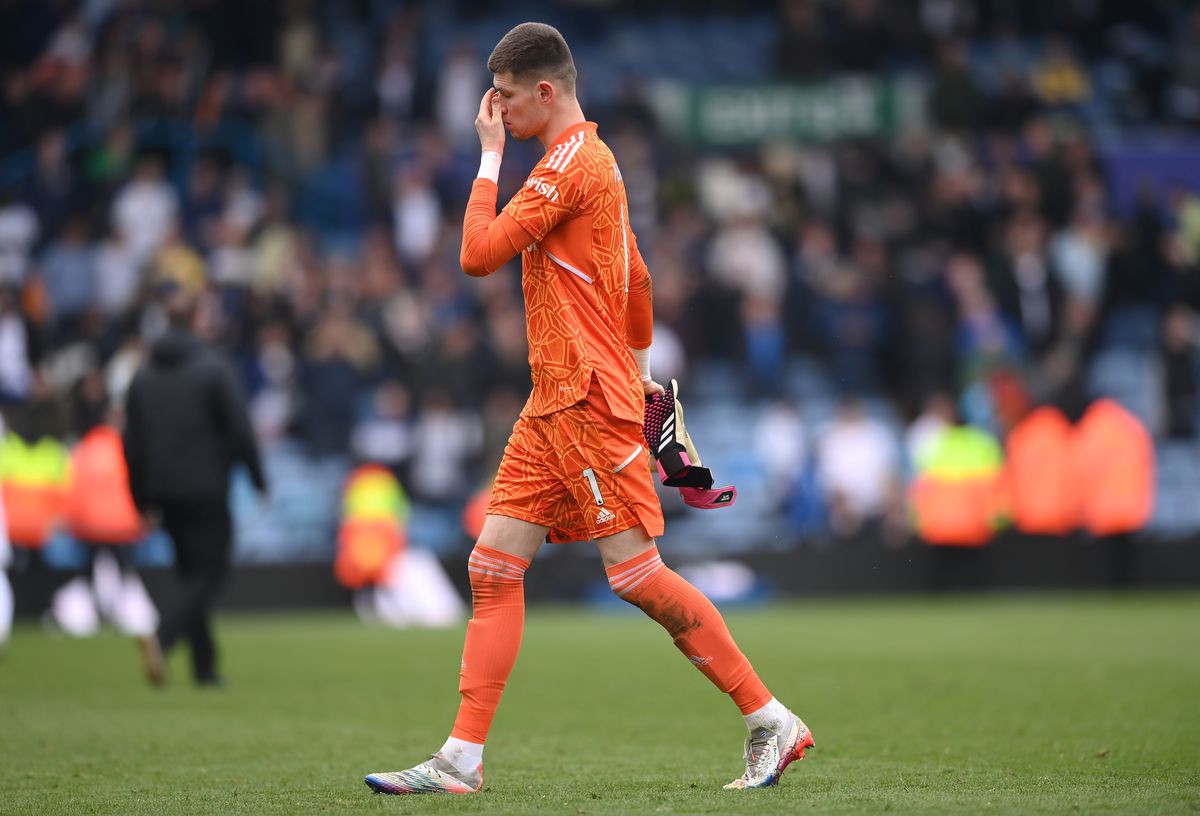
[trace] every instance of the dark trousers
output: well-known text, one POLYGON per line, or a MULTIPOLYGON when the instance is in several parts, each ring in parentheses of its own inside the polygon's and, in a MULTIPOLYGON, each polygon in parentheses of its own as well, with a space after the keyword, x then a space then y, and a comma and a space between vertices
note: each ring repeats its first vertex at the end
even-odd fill
POLYGON ((177 575, 180 581, 179 593, 164 605, 157 636, 165 653, 182 638, 189 642, 195 679, 201 682, 213 682, 218 678, 216 665, 217 651, 212 632, 211 615, 218 594, 229 574, 232 548, 232 524, 226 501, 213 502, 174 502, 162 504, 162 526, 174 544, 177 575))

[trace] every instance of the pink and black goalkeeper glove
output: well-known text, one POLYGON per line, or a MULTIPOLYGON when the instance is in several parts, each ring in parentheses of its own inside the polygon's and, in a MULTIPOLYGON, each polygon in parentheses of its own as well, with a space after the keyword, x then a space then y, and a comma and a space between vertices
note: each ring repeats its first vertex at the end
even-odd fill
POLYGON ((732 505, 737 498, 737 489, 731 485, 713 489, 713 477, 710 469, 702 466, 701 460, 686 429, 682 407, 678 399, 679 385, 673 378, 664 393, 647 397, 643 429, 645 438, 656 464, 661 483, 678 489, 685 504, 702 509, 717 509, 732 505))

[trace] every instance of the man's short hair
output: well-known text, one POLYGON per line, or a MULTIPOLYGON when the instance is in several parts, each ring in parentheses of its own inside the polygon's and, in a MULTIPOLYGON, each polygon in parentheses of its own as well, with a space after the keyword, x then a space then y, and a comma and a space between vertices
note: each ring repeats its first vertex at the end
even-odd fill
POLYGON ((527 22, 516 26, 501 38, 488 58, 487 67, 492 74, 509 73, 518 80, 550 78, 556 79, 567 92, 574 94, 577 72, 570 50, 564 38, 556 28, 543 23, 527 22))

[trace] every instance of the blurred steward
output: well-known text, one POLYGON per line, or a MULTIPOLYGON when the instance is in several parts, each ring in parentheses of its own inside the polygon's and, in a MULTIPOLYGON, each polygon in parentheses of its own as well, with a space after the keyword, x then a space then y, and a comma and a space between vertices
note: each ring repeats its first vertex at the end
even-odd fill
POLYGON ((17 553, 18 569, 28 560, 28 553, 43 548, 62 519, 69 467, 68 451, 61 441, 50 435, 20 433, 11 427, 4 435, 0 455, 0 483, 7 512, 7 534, 17 553))
POLYGON ((923 457, 917 464, 917 475, 910 489, 910 497, 917 533, 926 544, 942 547, 982 547, 989 543, 1005 514, 1005 504, 1002 488, 1003 455, 997 441, 984 430, 964 425, 946 427, 930 442, 923 457))
POLYGON ((345 490, 334 572, 340 583, 355 592, 354 606, 361 619, 370 622, 380 622, 396 627, 453 625, 461 620, 466 609, 436 558, 426 550, 408 547, 406 528, 409 512, 409 502, 403 488, 390 470, 377 464, 362 465, 350 474, 345 490))
POLYGON ((944 428, 925 445, 915 465, 916 475, 908 491, 915 532, 924 542, 934 548, 932 581, 934 590, 944 590, 962 584, 976 587, 986 584, 988 578, 982 551, 1002 524, 1005 514, 1005 503, 1002 488, 1003 454, 997 441, 985 431, 968 425, 954 424, 944 428))
POLYGON ((1079 528, 1082 489, 1074 469, 1074 430, 1068 418, 1058 407, 1047 405, 1035 409, 1017 424, 1006 440, 1007 465, 1005 477, 1013 523, 1017 530, 1027 534, 1056 536, 1067 535, 1079 528))
POLYGON ((1110 578, 1114 586, 1129 586, 1134 578, 1132 535, 1144 527, 1152 513, 1155 482, 1155 459, 1153 441, 1141 421, 1113 399, 1103 398, 1092 403, 1078 423, 1073 444, 1074 460, 1074 477, 1083 488, 1081 499, 1082 527, 1107 547, 1110 557, 1110 578))

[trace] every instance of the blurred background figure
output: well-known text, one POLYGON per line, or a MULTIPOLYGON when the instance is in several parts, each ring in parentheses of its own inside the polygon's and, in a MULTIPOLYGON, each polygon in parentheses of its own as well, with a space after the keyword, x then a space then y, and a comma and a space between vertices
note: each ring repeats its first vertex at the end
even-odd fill
POLYGON ((406 533, 409 503, 401 485, 390 471, 378 465, 363 465, 353 471, 345 487, 334 572, 341 584, 354 592, 354 608, 361 620, 370 623, 381 623, 395 627, 447 627, 458 623, 465 618, 465 606, 437 559, 426 550, 409 546, 406 533))
POLYGON ((883 424, 867 414, 860 398, 846 395, 840 402, 835 417, 819 434, 816 449, 816 464, 818 479, 829 504, 830 520, 835 534, 851 538, 867 527, 875 534, 882 533, 888 524, 894 524, 900 510, 899 497, 900 473, 896 440, 883 424))
POLYGON ((170 324, 165 334, 152 345, 149 359, 130 384, 126 400, 125 452, 133 501, 143 515, 157 514, 173 543, 180 588, 165 608, 157 633, 140 639, 147 677, 155 685, 165 682, 164 655, 181 639, 189 643, 194 681, 202 685, 222 684, 211 618, 215 597, 227 579, 232 555, 233 533, 227 497, 232 465, 243 463, 260 494, 266 499, 267 486, 240 386, 227 363, 193 334, 197 303, 182 287, 170 287, 165 306, 170 324))
MULTIPOLYGON (((13 568, 18 574, 30 569, 34 560, 62 524, 69 476, 69 450, 52 432, 54 420, 44 406, 31 401, 23 410, 10 411, 0 452, 0 481, 5 509, 7 538, 13 549, 13 568)), ((38 386, 39 393, 45 386, 38 386)))
POLYGON ((72 452, 65 506, 66 529, 87 548, 90 574, 70 581, 56 593, 53 607, 58 624, 72 635, 84 636, 96 633, 101 620, 111 622, 122 634, 137 638, 152 637, 158 623, 158 614, 133 563, 133 548, 147 533, 130 494, 129 478, 120 431, 121 419, 119 411, 113 408, 104 421, 86 430, 72 452))
POLYGON ((1006 519, 1006 498, 1003 492, 1003 454, 997 440, 985 431, 962 423, 952 414, 949 423, 933 432, 920 450, 908 497, 916 535, 937 553, 933 563, 931 588, 937 591, 966 587, 976 589, 986 586, 987 576, 983 561, 982 548, 989 544, 1006 519))
POLYGON ((1102 543, 1110 556, 1110 582, 1113 587, 1124 588, 1132 584, 1135 577, 1132 536, 1144 527, 1152 514, 1155 473, 1154 449, 1150 436, 1137 418, 1115 401, 1107 398, 1093 402, 1078 422, 1074 444, 1075 478, 1087 488, 1082 491, 1081 524, 1088 533, 1102 543))
POLYGON ((794 403, 781 399, 769 406, 760 417, 753 430, 754 451, 764 464, 765 473, 772 506, 777 511, 785 511, 797 492, 802 489, 801 481, 808 464, 807 453, 806 430, 802 418, 794 403))
POLYGON ((1005 490, 1012 522, 1017 530, 1031 535, 1064 536, 1072 534, 1080 525, 1080 503, 1086 486, 1075 467, 1073 425, 1058 405, 1044 405, 1034 409, 1013 428, 1005 442, 1005 490))

